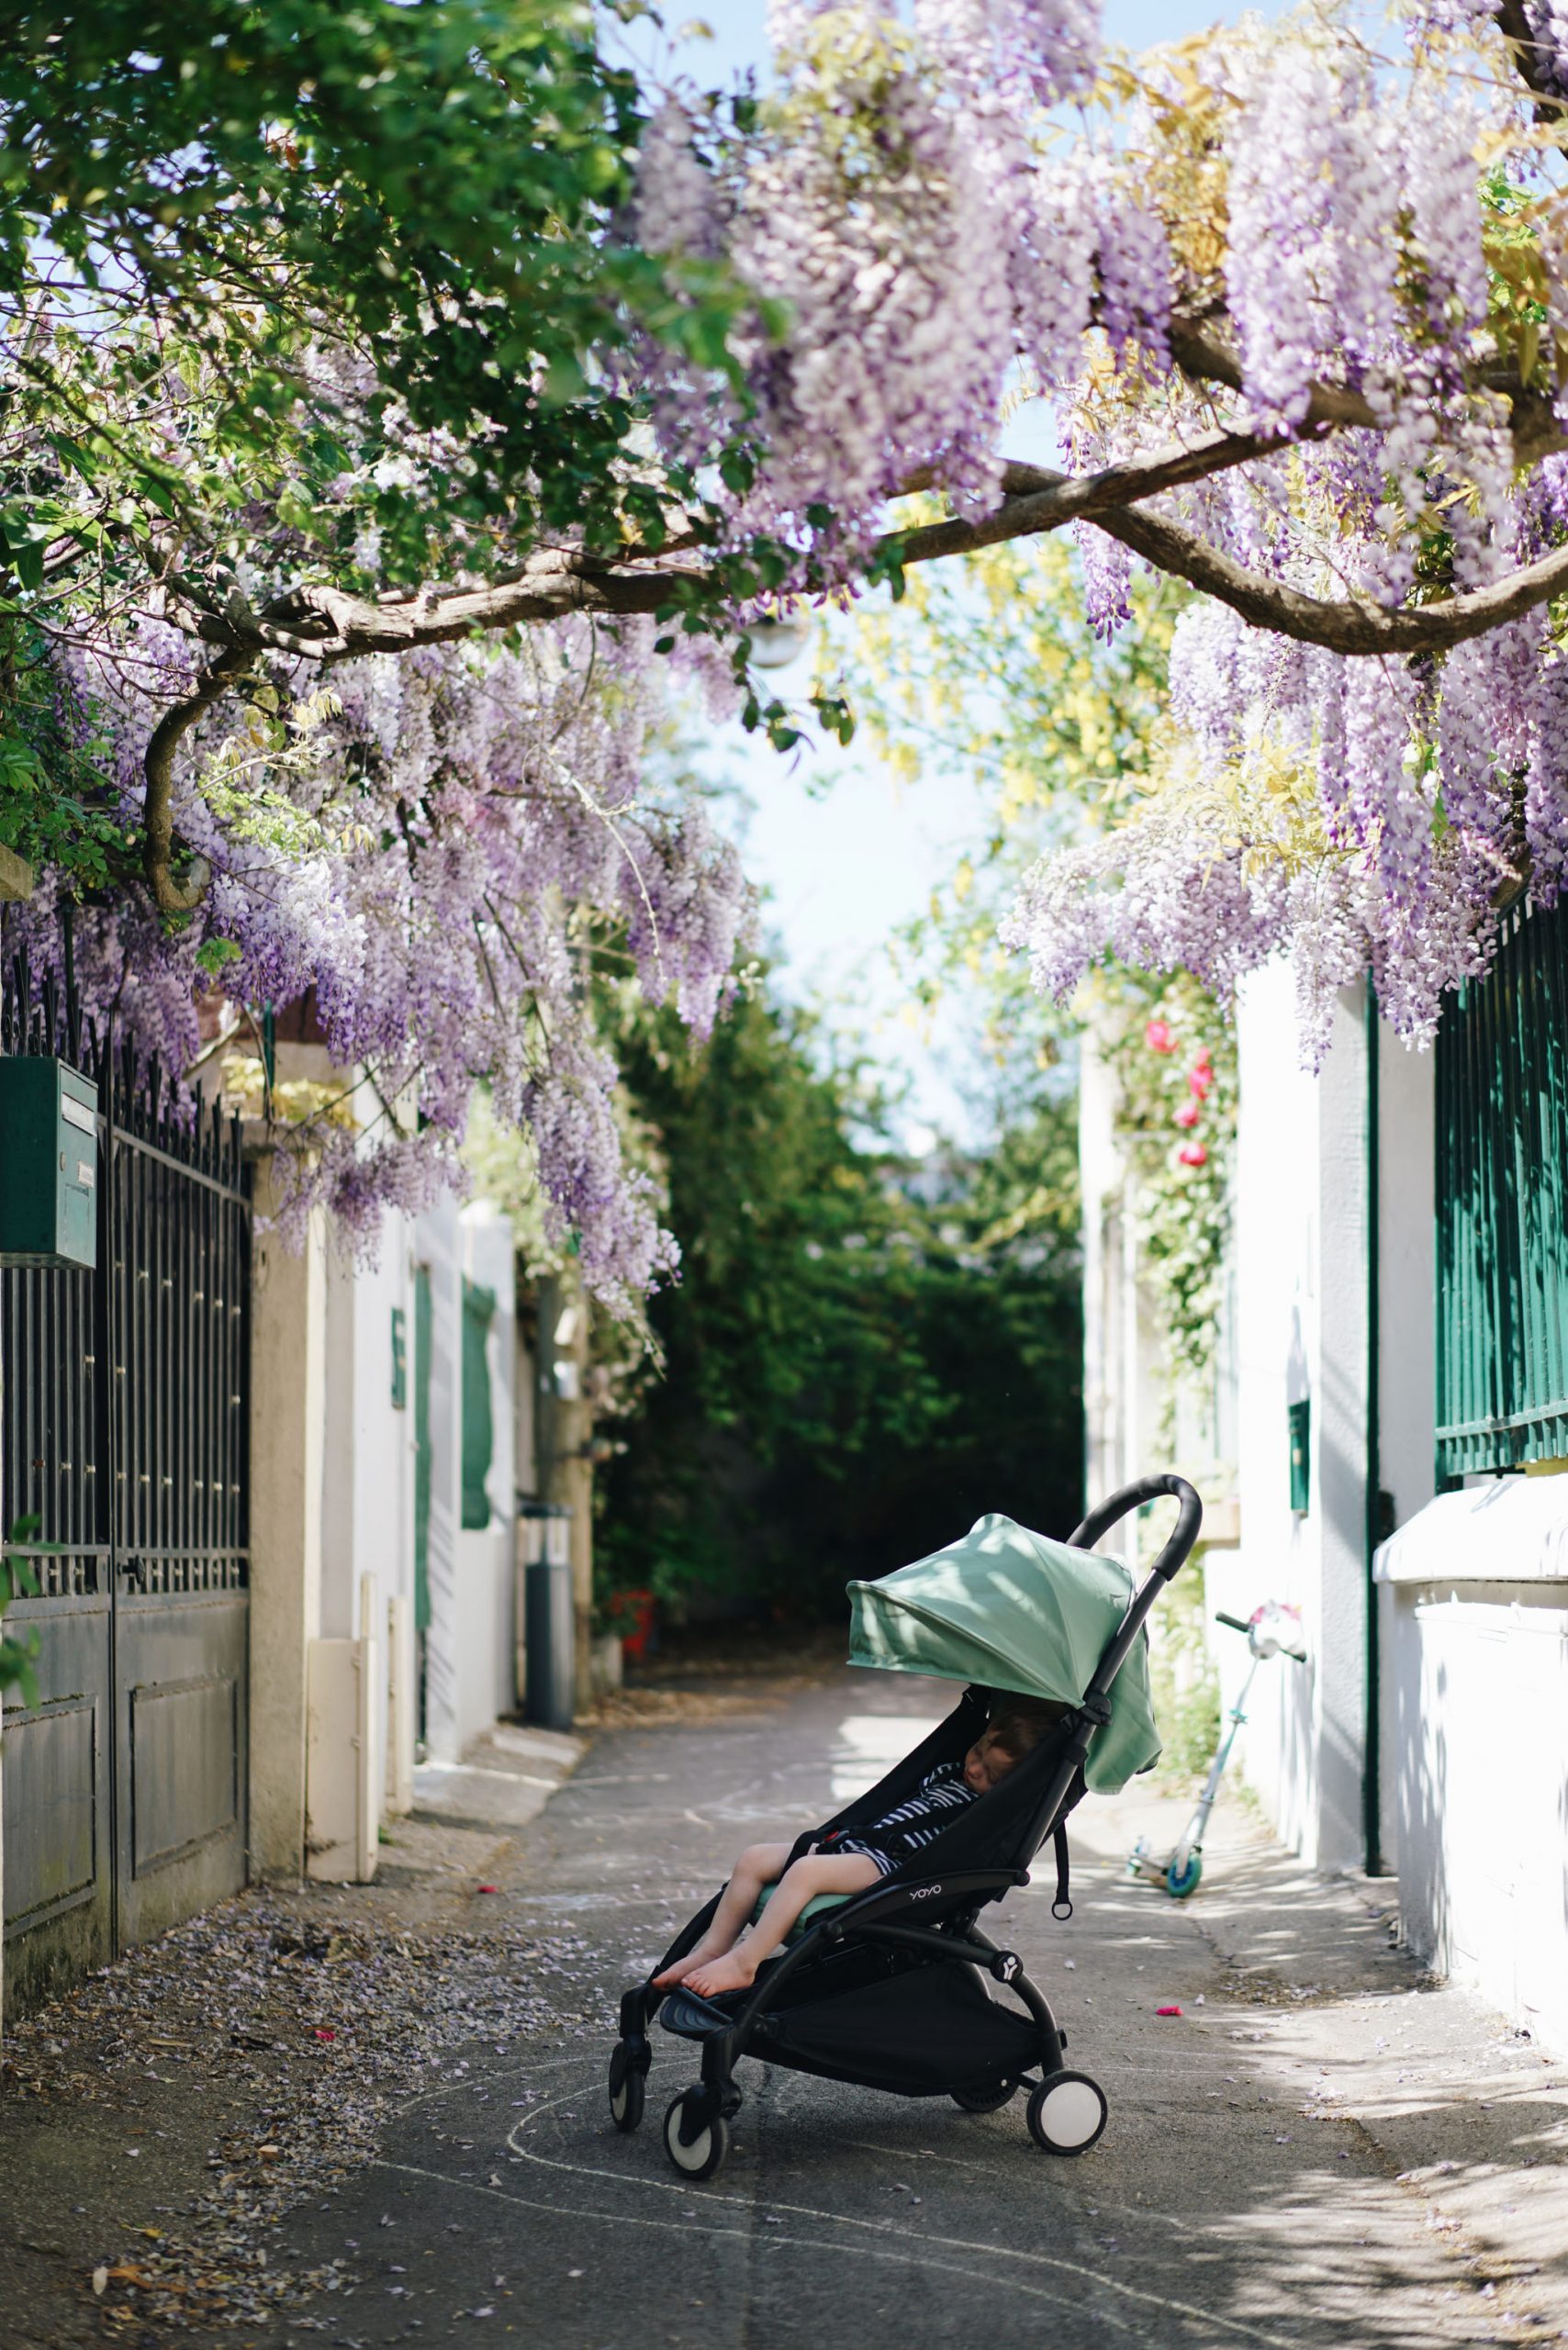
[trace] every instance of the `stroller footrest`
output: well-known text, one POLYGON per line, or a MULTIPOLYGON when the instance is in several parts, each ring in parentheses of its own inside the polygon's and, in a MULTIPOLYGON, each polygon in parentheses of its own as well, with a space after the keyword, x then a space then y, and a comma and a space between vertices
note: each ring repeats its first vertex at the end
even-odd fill
POLYGON ((700 2041, 716 2031, 729 2029, 734 2019, 730 2009, 688 1990, 683 1986, 678 1986, 666 1998, 657 2019, 664 2029, 680 2036, 700 2041))

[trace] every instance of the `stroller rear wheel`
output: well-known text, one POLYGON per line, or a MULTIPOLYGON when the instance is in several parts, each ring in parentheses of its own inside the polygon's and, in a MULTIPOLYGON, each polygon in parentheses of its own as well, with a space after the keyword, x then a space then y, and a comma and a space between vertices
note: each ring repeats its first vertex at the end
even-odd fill
POLYGON ((700 2180, 713 2176, 726 2160, 730 2148, 729 2124, 721 2113, 703 2119, 690 2135, 684 2134, 690 2128, 686 2119, 687 2098, 700 2096, 700 2092, 689 2091, 672 2100, 665 2115, 665 2145, 673 2165, 686 2177, 700 2180))
POLYGON ((610 2115, 616 2129, 630 2134, 639 2127, 644 2117, 645 2096, 644 2076, 640 2066, 633 2063, 624 2042, 618 2042, 611 2054, 609 2070, 608 2088, 610 2115))
POLYGON ((1027 2123, 1031 2134, 1043 2151, 1063 2156, 1076 2156, 1088 2151, 1101 2137, 1108 2118, 1107 2101, 1099 2085, 1086 2075, 1064 2070, 1048 2075, 1032 2092, 1027 2108, 1027 2123))
POLYGON ((1015 2080, 988 2084, 973 2085, 953 2089, 949 2093, 955 2104, 968 2113, 988 2113, 1001 2109, 1013 2099, 1019 2085, 1015 2080))

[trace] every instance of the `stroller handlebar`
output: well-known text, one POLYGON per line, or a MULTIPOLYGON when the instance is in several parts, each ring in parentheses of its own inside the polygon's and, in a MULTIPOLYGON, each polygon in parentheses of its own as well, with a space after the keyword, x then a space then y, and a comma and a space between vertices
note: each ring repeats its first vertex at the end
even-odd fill
POLYGON ((1117 1522, 1146 1504, 1162 1497, 1175 1498, 1180 1505, 1176 1527, 1155 1561, 1151 1573, 1169 1583, 1193 1550, 1201 1527, 1204 1507, 1196 1492, 1186 1481, 1170 1472, 1146 1477, 1118 1490, 1090 1513, 1068 1539, 1073 1548, 1090 1549, 1117 1522))

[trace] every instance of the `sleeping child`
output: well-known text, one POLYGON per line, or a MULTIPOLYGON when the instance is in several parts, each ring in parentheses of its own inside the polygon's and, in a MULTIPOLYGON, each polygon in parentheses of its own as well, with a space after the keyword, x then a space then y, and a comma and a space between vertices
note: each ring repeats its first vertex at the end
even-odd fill
POLYGON ((655 1987, 666 1989, 682 1983, 707 1998, 751 1985, 763 1963, 782 1943, 810 1901, 820 1894, 851 1894, 867 1889, 935 1840, 957 1815, 996 1785, 1072 1708, 1033 1698, 1002 1697, 983 1732, 959 1762, 938 1766, 924 1778, 915 1795, 875 1821, 832 1832, 819 1831, 791 1844, 761 1842, 742 1852, 706 1933, 689 1953, 654 1978, 655 1987), (771 1884, 775 1888, 753 1930, 745 1931, 762 1891, 771 1884))

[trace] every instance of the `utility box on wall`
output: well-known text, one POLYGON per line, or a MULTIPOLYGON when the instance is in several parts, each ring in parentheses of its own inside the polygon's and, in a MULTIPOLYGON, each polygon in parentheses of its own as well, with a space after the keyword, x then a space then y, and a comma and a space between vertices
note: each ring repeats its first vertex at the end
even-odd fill
POLYGON ((98 1158, 96 1085, 54 1058, 0 1058, 0 1267, 95 1268, 96 1261, 98 1158))

